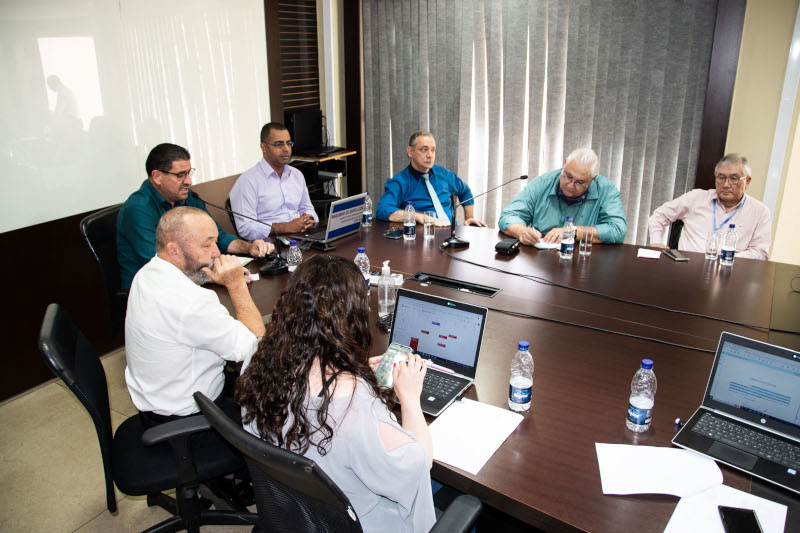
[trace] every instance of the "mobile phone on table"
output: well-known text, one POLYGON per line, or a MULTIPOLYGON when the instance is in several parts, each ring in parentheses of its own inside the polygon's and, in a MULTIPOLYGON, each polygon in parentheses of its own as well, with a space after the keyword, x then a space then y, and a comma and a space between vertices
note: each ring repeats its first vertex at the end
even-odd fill
POLYGON ((684 262, 690 259, 677 250, 672 249, 664 250, 664 254, 671 259, 678 262, 684 262))
POLYGON ((404 233, 404 229, 402 228, 394 228, 389 230, 384 234, 386 238, 393 239, 399 239, 403 237, 404 233))
POLYGON ((763 533, 759 520, 754 510, 724 506, 720 505, 718 508, 724 529, 726 533, 763 533))
POLYGON ((384 355, 376 370, 376 375, 379 386, 383 388, 391 388, 393 384, 393 372, 394 363, 402 359, 404 354, 413 352, 412 348, 398 343, 391 343, 384 355))

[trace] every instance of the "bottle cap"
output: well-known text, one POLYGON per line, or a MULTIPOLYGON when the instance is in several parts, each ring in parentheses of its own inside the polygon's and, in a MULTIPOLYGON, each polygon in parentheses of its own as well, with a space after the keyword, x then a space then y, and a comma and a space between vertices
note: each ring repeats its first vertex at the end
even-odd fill
POLYGON ((652 369, 653 367, 653 361, 650 359, 643 359, 641 364, 641 368, 646 369, 652 369))
POLYGON ((407 206, 409 206, 413 205, 413 201, 407 201, 407 206))
POLYGON ((573 216, 567 216, 566 219, 567 222, 569 222, 573 221, 573 216))
POLYGON ((729 228, 733 229, 735 228, 735 224, 731 223, 730 225, 729 223, 729 228))
POLYGON ((365 247, 358 247, 358 253, 365 253, 365 247))
POLYGON ((518 350, 523 351, 528 351, 529 347, 529 342, 527 341, 519 341, 518 346, 518 350))
POLYGON ((292 239, 291 241, 290 239, 290 246, 296 246, 297 243, 296 240, 292 239))

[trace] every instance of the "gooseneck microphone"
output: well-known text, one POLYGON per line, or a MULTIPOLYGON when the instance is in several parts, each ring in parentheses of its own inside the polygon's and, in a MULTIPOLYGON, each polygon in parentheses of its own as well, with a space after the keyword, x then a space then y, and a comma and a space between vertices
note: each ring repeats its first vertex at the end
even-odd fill
POLYGON ((451 222, 451 236, 444 241, 441 246, 443 248, 464 248, 469 247, 469 241, 455 237, 455 223, 456 209, 465 203, 480 197, 515 181, 528 179, 528 175, 523 175, 521 176, 510 180, 484 192, 467 199, 462 202, 456 203, 456 195, 451 195, 451 203, 453 206, 453 219, 451 222))
POLYGON ((275 252, 266 256, 263 260, 259 258, 256 259, 265 263, 260 269, 261 275, 278 275, 288 272, 288 264, 285 259, 281 256, 281 241, 278 236, 277 232, 271 224, 257 219, 231 210, 227 208, 204 200, 194 191, 190 189, 190 194, 205 204, 238 216, 266 225, 270 228, 270 235, 274 233, 275 237, 275 252))

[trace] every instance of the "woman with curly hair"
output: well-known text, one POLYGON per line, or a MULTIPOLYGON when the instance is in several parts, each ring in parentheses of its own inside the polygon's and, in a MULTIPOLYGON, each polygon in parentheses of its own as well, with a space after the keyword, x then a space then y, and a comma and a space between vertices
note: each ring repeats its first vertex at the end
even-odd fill
POLYGON ((372 340, 369 326, 369 294, 360 271, 351 260, 327 255, 317 255, 299 265, 280 296, 265 335, 237 384, 235 398, 242 409, 245 429, 269 442, 314 460, 348 497, 365 531, 429 531, 435 520, 429 469, 432 464, 432 442, 419 400, 426 367, 418 356, 409 353, 409 361, 394 367, 394 391, 379 388, 374 370, 381 357, 368 358, 372 340), (391 413, 395 393, 401 404, 402 426, 391 413))

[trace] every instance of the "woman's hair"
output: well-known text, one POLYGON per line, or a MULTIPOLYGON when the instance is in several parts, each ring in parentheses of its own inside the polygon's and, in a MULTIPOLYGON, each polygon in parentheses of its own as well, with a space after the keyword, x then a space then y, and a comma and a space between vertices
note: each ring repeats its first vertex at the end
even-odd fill
POLYGON ((328 422, 327 413, 335 386, 327 383, 326 376, 332 372, 349 374, 370 388, 390 409, 395 401, 393 391, 379 388, 375 374, 368 365, 369 351, 371 345, 369 297, 363 276, 353 261, 331 255, 317 255, 299 265, 281 294, 273 312, 272 319, 250 363, 238 381, 235 393, 236 402, 246 411, 243 417, 244 424, 255 422, 261 437, 298 453, 304 453, 312 444, 324 455, 333 435, 333 429, 328 422), (318 410, 312 409, 313 421, 308 418, 305 401, 308 390, 309 373, 316 357, 319 361, 322 379, 322 404, 318 410), (290 424, 284 434, 286 422, 290 424))

